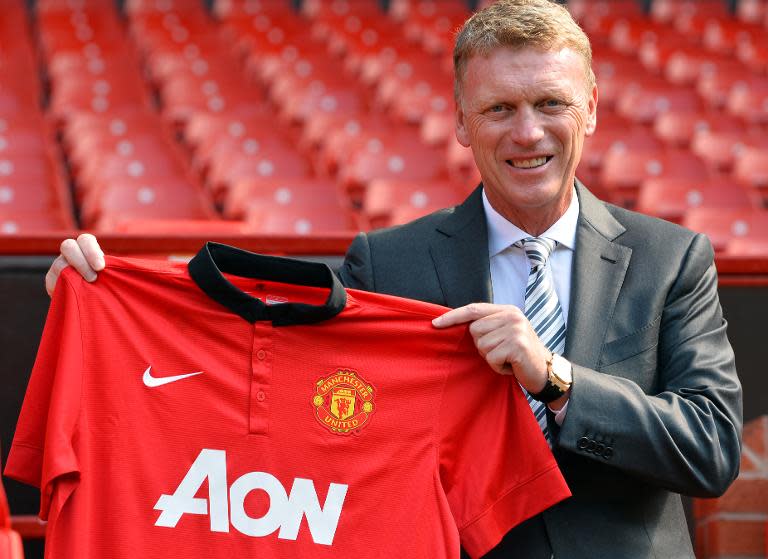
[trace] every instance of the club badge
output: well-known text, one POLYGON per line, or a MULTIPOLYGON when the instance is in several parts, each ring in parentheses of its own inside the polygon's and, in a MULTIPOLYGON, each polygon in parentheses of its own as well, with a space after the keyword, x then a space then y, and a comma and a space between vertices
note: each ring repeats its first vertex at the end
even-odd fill
POLYGON ((374 411, 374 388, 369 384, 354 371, 347 369, 338 369, 328 377, 319 379, 316 384, 316 392, 313 398, 313 403, 317 420, 325 427, 335 434, 348 435, 366 425, 374 411))

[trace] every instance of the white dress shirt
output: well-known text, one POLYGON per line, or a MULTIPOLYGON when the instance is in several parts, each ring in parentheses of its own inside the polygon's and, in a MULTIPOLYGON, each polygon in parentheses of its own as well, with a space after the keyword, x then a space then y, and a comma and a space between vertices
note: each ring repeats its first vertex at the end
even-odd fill
MULTIPOLYGON (((491 205, 484 191, 482 195, 487 223, 491 281, 493 304, 512 304, 524 310, 525 294, 530 268, 530 262, 523 249, 513 245, 519 241, 533 235, 522 230, 498 213, 491 205)), ((576 234, 579 211, 578 197, 574 188, 568 209, 548 230, 539 236, 557 241, 557 245, 547 262, 551 272, 555 289, 562 309, 564 321, 567 327, 571 282, 571 272, 576 241, 576 234)), ((556 415, 557 424, 563 423, 568 402, 556 415)))

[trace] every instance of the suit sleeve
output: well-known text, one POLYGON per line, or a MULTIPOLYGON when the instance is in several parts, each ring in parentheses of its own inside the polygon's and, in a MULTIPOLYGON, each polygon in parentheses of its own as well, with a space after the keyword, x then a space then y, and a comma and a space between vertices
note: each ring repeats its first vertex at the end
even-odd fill
POLYGON ((574 365, 572 390, 568 410, 557 440, 558 447, 598 461, 606 461, 612 466, 654 485, 691 496, 710 497, 721 495, 738 474, 742 420, 741 387, 736 373, 734 355, 726 334, 726 322, 723 318, 717 291, 717 278, 711 245, 705 237, 698 235, 692 240, 675 280, 669 289, 660 318, 657 354, 656 391, 647 395, 632 379, 632 370, 619 371, 609 374, 574 365))
POLYGON ((343 263, 337 273, 342 283, 345 287, 369 291, 375 291, 373 276, 371 253, 368 237, 365 233, 359 233, 354 239, 347 252, 343 263))
POLYGON ((80 408, 82 359, 83 355, 77 297, 67 277, 63 274, 54 293, 35 362, 25 396, 5 470, 7 476, 39 488, 41 492, 40 517, 47 520, 54 494, 63 479, 70 492, 79 470, 76 446, 76 429, 80 408))

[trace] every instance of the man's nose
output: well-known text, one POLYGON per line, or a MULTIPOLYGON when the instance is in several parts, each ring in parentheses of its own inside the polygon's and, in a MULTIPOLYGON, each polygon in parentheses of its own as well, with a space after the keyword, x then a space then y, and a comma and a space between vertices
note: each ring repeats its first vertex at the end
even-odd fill
POLYGON ((511 129, 509 133, 510 138, 516 143, 520 145, 529 146, 534 144, 541 140, 544 136, 544 131, 542 123, 534 108, 530 107, 518 108, 514 116, 511 129))

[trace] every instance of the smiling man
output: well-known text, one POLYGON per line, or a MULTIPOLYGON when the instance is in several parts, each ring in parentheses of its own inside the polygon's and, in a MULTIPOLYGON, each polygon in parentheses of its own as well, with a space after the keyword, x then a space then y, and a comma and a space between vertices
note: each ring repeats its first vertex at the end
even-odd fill
MULTIPOLYGON (((531 406, 574 496, 515 528, 488 557, 539 559, 694 558, 680 495, 712 497, 722 494, 738 473, 742 422, 741 389, 719 302, 712 247, 705 236, 598 201, 575 177, 585 137, 596 131, 598 98, 588 39, 563 7, 548 0, 503 0, 473 15, 458 33, 455 51, 456 133, 461 144, 471 147, 483 181, 464 203, 400 227, 358 235, 349 250, 339 275, 346 286, 433 302, 454 308, 433 322, 439 328, 468 322, 478 351, 498 373, 514 375, 530 397, 531 406)), ((72 264, 90 281, 103 266, 103 257, 92 235, 66 240, 45 281, 50 293, 62 267, 72 264)), ((511 457, 527 452, 509 445, 511 457)))

